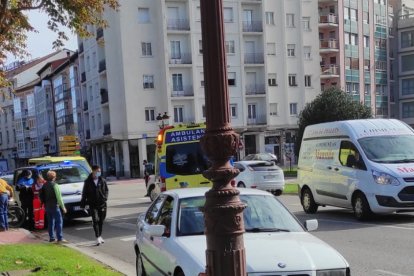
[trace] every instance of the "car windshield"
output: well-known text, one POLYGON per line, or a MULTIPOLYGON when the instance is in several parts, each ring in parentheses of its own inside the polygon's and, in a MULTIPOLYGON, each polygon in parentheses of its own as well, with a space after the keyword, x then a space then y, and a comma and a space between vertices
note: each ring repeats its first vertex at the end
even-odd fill
POLYGON ((84 182, 86 178, 87 178, 89 174, 87 170, 84 168, 80 166, 61 166, 57 167, 50 167, 42 169, 39 170, 42 175, 44 179, 47 179, 47 171, 52 170, 56 172, 56 180, 55 182, 59 184, 66 184, 80 182, 84 182))
MULTIPOLYGON (((240 200, 248 206, 243 213, 244 223, 246 232, 300 232, 304 231, 302 227, 298 222, 274 196, 270 195, 240 195, 240 200)), ((204 219, 203 214, 200 210, 200 207, 204 206, 205 201, 205 197, 193 197, 189 198, 181 199, 179 203, 178 217, 177 226, 178 224, 177 236, 196 235, 204 235, 204 219)))
POLYGON ((171 145, 167 146, 166 151, 166 168, 168 173, 178 175, 188 175, 199 174, 208 169, 208 159, 204 155, 201 149, 199 141, 195 143, 190 143, 171 145))
POLYGON ((358 141, 362 148, 368 159, 378 163, 403 163, 414 162, 414 135, 404 135, 402 136, 379 136, 362 138, 358 140, 358 141))

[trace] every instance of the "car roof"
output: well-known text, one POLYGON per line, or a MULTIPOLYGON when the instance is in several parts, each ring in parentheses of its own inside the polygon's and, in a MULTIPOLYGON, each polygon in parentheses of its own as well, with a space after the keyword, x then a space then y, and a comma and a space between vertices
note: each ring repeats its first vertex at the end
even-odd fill
MULTIPOLYGON (((188 198, 195 197, 204 196, 206 192, 210 190, 210 188, 206 188, 202 187, 204 188, 190 188, 172 189, 162 193, 165 194, 177 197, 181 199, 184 198, 188 198)), ((242 188, 244 189, 239 189, 240 193, 240 195, 267 195, 272 196, 271 194, 265 191, 260 190, 256 189, 242 188)))

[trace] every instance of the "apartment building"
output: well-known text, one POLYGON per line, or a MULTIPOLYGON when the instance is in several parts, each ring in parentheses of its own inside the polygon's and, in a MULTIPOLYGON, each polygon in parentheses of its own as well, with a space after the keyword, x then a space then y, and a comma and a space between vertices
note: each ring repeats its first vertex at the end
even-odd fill
MULTIPOLYGON (((81 88, 84 101, 85 137, 92 149, 93 160, 102 166, 104 171, 121 176, 138 177, 142 172, 142 160, 147 159, 152 161, 155 149, 154 140, 159 129, 157 117, 165 113, 170 116, 169 123, 174 124, 205 121, 205 107, 200 8, 200 1, 150 1, 141 0, 137 1, 122 1, 119 12, 107 11, 104 15, 110 27, 103 30, 89 26, 95 37, 79 40, 79 64, 81 76, 81 88)), ((267 0, 225 0, 223 13, 225 26, 229 94, 232 127, 243 137, 245 147, 240 153, 241 157, 249 153, 267 151, 275 153, 284 163, 292 150, 298 115, 301 109, 320 92, 319 45, 317 29, 318 15, 318 5, 317 1, 285 0, 281 1, 267 0)))
POLYGON ((337 86, 353 96, 354 100, 362 102, 371 108, 375 117, 389 117, 390 100, 389 83, 390 73, 389 66, 390 62, 388 53, 389 41, 389 13, 392 12, 386 0, 319 0, 319 30, 321 65, 321 88, 324 89, 333 86, 337 86))

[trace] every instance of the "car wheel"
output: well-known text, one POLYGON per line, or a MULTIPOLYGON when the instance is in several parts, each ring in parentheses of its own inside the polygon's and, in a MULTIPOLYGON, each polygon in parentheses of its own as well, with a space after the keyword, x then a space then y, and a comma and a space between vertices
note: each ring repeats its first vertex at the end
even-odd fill
POLYGON ((364 194, 360 192, 354 196, 353 203, 353 208, 355 216, 358 220, 363 220, 367 219, 372 216, 372 212, 370 208, 369 204, 364 194))
POLYGON ((282 190, 275 190, 277 191, 273 191, 272 194, 276 196, 280 196, 282 194, 282 190))
POLYGON ((136 275, 139 276, 146 276, 145 270, 144 269, 141 255, 139 251, 137 251, 136 256, 136 275))
POLYGON ((306 213, 313 214, 317 212, 318 206, 314 200, 312 193, 309 188, 305 188, 302 193, 301 200, 301 202, 303 209, 306 213))
POLYGON ((243 182, 239 182, 237 186, 237 187, 242 188, 246 188, 246 186, 243 182))

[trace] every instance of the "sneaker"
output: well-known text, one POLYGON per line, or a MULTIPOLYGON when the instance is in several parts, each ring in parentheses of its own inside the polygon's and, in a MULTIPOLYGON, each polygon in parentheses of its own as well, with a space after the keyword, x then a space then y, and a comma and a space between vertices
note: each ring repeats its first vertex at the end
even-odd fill
POLYGON ((97 238, 99 239, 101 243, 105 243, 104 239, 101 237, 97 238))
POLYGON ((98 237, 96 241, 96 245, 99 246, 101 243, 101 241, 99 237, 98 237))
POLYGON ((61 239, 61 240, 56 241, 59 243, 67 243, 69 242, 65 239, 61 239))
POLYGON ((56 239, 49 239, 49 242, 56 242, 56 239))

